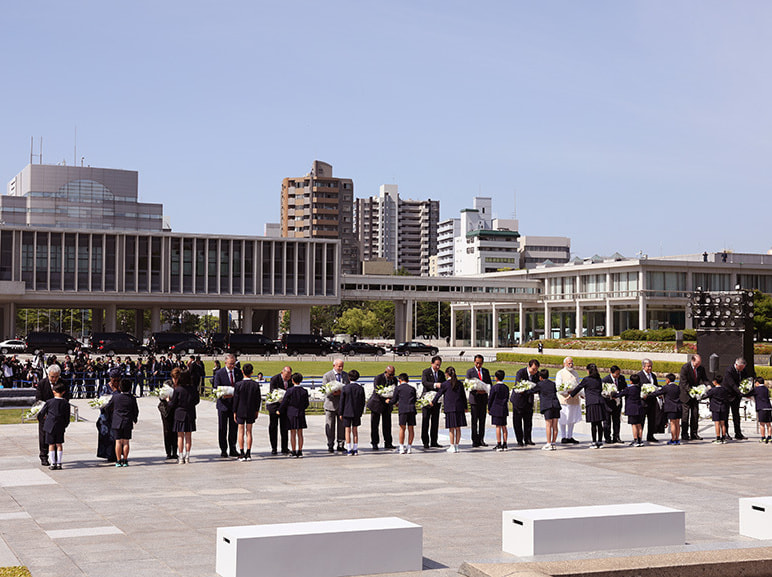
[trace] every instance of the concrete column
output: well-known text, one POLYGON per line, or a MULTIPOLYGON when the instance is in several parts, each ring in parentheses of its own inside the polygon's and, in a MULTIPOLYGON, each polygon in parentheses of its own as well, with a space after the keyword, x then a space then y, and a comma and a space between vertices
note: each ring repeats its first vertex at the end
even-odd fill
POLYGON ((115 332, 117 324, 117 306, 114 304, 110 304, 105 307, 104 312, 105 316, 104 320, 105 332, 115 332))
POLYGON ((497 308, 495 303, 492 303, 492 348, 498 348, 498 332, 499 324, 498 313, 497 308))
POLYGON ((311 313, 310 315, 311 307, 309 306, 298 306, 290 309, 290 333, 295 333, 306 334, 311 332, 311 313))
POLYGON ((92 308, 91 311, 91 332, 103 332, 104 326, 104 310, 101 308, 92 308))
POLYGON ((406 340, 410 341, 414 338, 413 327, 414 310, 415 302, 414 300, 407 300, 406 303, 406 313, 405 324, 406 340))
POLYGON ((560 337, 563 338, 565 334, 565 317, 566 313, 565 312, 561 312, 559 316, 560 337))
POLYGON ((476 312, 474 307, 474 303, 470 303, 471 330, 470 348, 476 348, 476 312))
POLYGON ((253 332, 253 309, 250 307, 245 307, 243 310, 242 333, 248 334, 253 332))
POLYGON ((134 336, 137 337, 141 342, 144 335, 144 309, 135 309, 135 321, 134 336))
POLYGON ((583 318, 582 316, 583 312, 581 304, 577 300, 576 307, 576 334, 577 338, 581 338, 583 334, 583 318))
POLYGON ((17 307, 15 303, 10 303, 4 307, 4 333, 5 339, 11 339, 16 337, 16 325, 17 307))
POLYGON ((549 303, 545 299, 544 306, 544 313, 545 319, 544 326, 545 324, 544 331, 544 338, 547 339, 551 338, 551 312, 549 303))
POLYGON ((456 345, 456 311, 455 306, 451 303, 450 318, 450 346, 455 347, 456 345))
MULTIPOLYGON (((229 333, 230 329, 229 318, 228 313, 229 315, 229 310, 219 310, 220 319, 220 323, 219 332, 229 333)), ((218 278, 219 280, 219 275, 218 278)))
POLYGON ((645 297, 642 292, 639 296, 639 330, 647 330, 647 303, 645 297))
POLYGON ((151 309, 151 332, 160 332, 161 328, 161 309, 157 306, 153 306, 151 309))
POLYGON ((407 301, 401 300, 397 300, 395 303, 395 342, 399 343, 407 341, 406 320, 407 314, 406 309, 408 308, 407 301))
POLYGON ((614 335, 614 324, 613 307, 611 301, 607 295, 606 300, 606 320, 605 324, 606 328, 606 336, 610 337, 614 335))
POLYGON ((525 315, 524 306, 521 301, 518 305, 519 310, 518 314, 519 328, 519 335, 520 344, 524 343, 525 337, 525 315))

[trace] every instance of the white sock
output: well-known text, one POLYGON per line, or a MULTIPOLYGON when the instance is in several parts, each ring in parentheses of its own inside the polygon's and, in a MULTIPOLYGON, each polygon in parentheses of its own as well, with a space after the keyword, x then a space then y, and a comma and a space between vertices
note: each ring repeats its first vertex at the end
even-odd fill
POLYGON ((358 443, 354 443, 353 446, 353 450, 356 451, 358 450, 358 443))
POLYGON ((56 464, 56 451, 49 451, 48 456, 49 462, 52 466, 56 464))
POLYGON ((56 453, 56 462, 59 466, 62 462, 62 455, 63 451, 61 450, 57 450, 56 453))

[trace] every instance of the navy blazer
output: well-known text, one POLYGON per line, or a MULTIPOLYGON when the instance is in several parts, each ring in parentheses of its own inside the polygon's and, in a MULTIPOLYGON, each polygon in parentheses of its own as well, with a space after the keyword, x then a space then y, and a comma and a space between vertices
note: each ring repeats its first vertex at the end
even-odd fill
POLYGON ((739 389, 739 383, 750 376, 747 366, 743 368, 743 370, 738 372, 733 363, 725 372, 724 378, 721 386, 727 391, 727 402, 732 403, 742 396, 739 389))
POLYGON ((174 415, 174 421, 183 421, 196 418, 196 411, 195 406, 200 402, 200 398, 197 389, 192 386, 187 386, 177 385, 174 389, 171 397, 169 401, 169 409, 174 415))
POLYGON ((503 383, 496 383, 491 388, 488 400, 488 412, 491 416, 500 417, 506 417, 509 413, 508 403, 509 395, 509 387, 503 383))
POLYGON ((757 412, 765 410, 772 410, 772 404, 770 401, 770 397, 769 390, 766 385, 757 385, 747 394, 745 396, 754 398, 756 410, 757 412))
POLYGON ((601 394, 603 386, 600 378, 587 376, 570 392, 570 396, 573 397, 577 395, 583 388, 585 392, 585 405, 596 405, 605 404, 605 400, 601 394))
POLYGON ((303 386, 292 386, 288 389, 283 398, 279 408, 280 412, 285 412, 288 418, 296 418, 304 414, 309 405, 309 397, 308 392, 303 386))
POLYGON ((706 396, 709 400, 709 407, 711 412, 720 412, 728 410, 730 401, 729 391, 722 386, 714 386, 706 391, 706 396))
POLYGON ((359 383, 351 382, 344 386, 341 392, 339 409, 341 417, 352 418, 356 418, 361 417, 364 411, 366 399, 363 387, 359 383))
POLYGON ((43 422, 43 429, 46 433, 53 434, 59 434, 64 432, 70 422, 70 402, 64 397, 58 398, 54 397, 47 400, 38 414, 38 419, 43 422))
POLYGON ((374 378, 373 384, 374 388, 372 394, 367 402, 367 407, 371 412, 384 414, 392 412, 393 406, 391 403, 386 402, 386 400, 375 392, 378 388, 388 386, 396 386, 398 383, 396 377, 387 378, 384 372, 374 378))
POLYGON ((698 401, 689 396, 689 390, 693 387, 703 384, 711 383, 706 374, 705 368, 701 365, 695 371, 691 362, 687 362, 680 368, 679 379, 680 399, 681 403, 697 403, 698 401))
POLYGON ((255 418, 261 406, 261 389, 259 383, 249 378, 247 378, 236 383, 232 400, 233 410, 234 414, 240 419, 248 419, 255 418))
POLYGON ((416 409, 417 391, 413 386, 407 383, 399 383, 395 389, 394 395, 391 401, 394 405, 397 405, 399 414, 412 413, 416 413, 416 409))
MULTIPOLYGON (((233 370, 234 376, 234 381, 233 385, 231 384, 227 368, 223 366, 222 368, 215 373, 213 380, 213 388, 216 388, 220 386, 233 386, 244 378, 242 372, 238 366, 235 366, 233 370)), ((233 410, 233 398, 218 398, 216 402, 216 407, 218 411, 226 411, 232 414, 233 410)))
POLYGON ((133 428, 133 424, 138 421, 139 410, 136 398, 131 393, 116 392, 112 396, 105 408, 106 412, 111 414, 111 428, 118 429, 133 428))
POLYGON ((437 392, 440 386, 445 379, 445 375, 441 368, 438 372, 436 378, 432 366, 423 370, 421 382, 423 387, 422 396, 431 391, 437 392))
MULTIPOLYGON (((510 397, 510 401, 512 402, 514 412, 523 413, 533 412, 534 404, 534 399, 533 395, 527 392, 519 392, 513 390, 510 397)), ((516 383, 525 380, 533 382, 535 384, 539 382, 538 372, 532 376, 525 367, 518 370, 515 377, 516 383)))
POLYGON ((670 413, 678 412, 680 416, 682 409, 681 395, 682 391, 678 383, 672 382, 661 387, 652 393, 652 396, 664 396, 664 401, 663 412, 670 413))
POLYGON ((438 393, 434 401, 434 404, 438 403, 441 397, 444 397, 444 412, 449 413, 453 413, 466 412, 468 407, 465 389, 461 381, 457 381, 457 388, 453 389, 449 379, 442 384, 438 393))
POLYGON ((544 414, 547 410, 554 409, 561 410, 561 405, 557 396, 557 392, 555 383, 549 379, 545 379, 536 384, 527 392, 530 394, 538 393, 540 401, 540 412, 544 414))
MULTIPOLYGON (((271 378, 269 385, 269 393, 275 390, 280 389, 286 392, 292 383, 289 379, 286 386, 285 385, 282 375, 279 373, 271 378)), ((266 404, 266 410, 271 414, 275 414, 275 410, 279 410, 280 403, 280 402, 266 404)))
POLYGON ((636 416, 643 415, 645 412, 641 395, 641 389, 640 385, 630 384, 617 393, 616 397, 625 397, 625 415, 630 416, 636 416))
MULTIPOLYGON (((466 371, 466 377, 471 379, 472 378, 481 380, 491 386, 492 383, 489 371, 486 367, 481 367, 480 371, 482 374, 482 378, 480 378, 476 368, 472 367, 466 371)), ((478 404, 478 400, 482 404, 488 404, 488 393, 484 391, 470 391, 468 397, 469 405, 474 405, 478 404)))

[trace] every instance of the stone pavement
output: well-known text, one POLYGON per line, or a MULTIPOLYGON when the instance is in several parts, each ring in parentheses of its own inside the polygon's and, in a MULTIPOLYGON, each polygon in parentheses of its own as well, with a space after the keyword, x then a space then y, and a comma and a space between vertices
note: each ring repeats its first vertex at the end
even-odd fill
MULTIPOLYGON (((397 516, 424 526, 424 576, 438 577, 454 576, 463 562, 487 563, 532 561, 501 552, 501 510, 647 501, 685 510, 687 542, 647 552, 630 543, 630 550, 543 558, 557 560, 686 551, 762 547, 772 544, 738 535, 738 498, 772 494, 768 481, 772 446, 758 443, 754 423, 745 425, 751 440, 716 446, 707 440, 682 446, 651 445, 641 449, 618 445, 590 451, 586 444, 545 453, 538 446, 501 453, 470 447, 467 428, 461 454, 418 450, 411 455, 369 451, 369 417, 365 416, 359 457, 327 454, 322 416, 310 416, 304 460, 268 454, 267 415, 261 415, 256 426, 255 460, 246 464, 218 457, 215 404, 202 400, 190 465, 179 465, 164 460, 160 419, 154 398, 142 398, 129 468, 116 468, 96 458, 96 412, 83 400, 75 400, 86 422, 72 423, 66 435, 63 471, 52 471, 38 466, 36 425, 0 425, 0 566, 20 563, 29 567, 35 577, 104 576, 215 576, 215 533, 219 526, 390 516, 397 516)), ((543 441, 543 420, 535 415, 535 442, 543 441)), ((711 424, 703 420, 703 436, 709 440, 711 424)), ((582 424, 576 437, 586 441, 586 426, 582 424)), ((331 554, 345 554, 345 541, 331 554)), ((623 427, 623 438, 630 439, 629 427, 623 427)), ((447 443, 446 431, 441 431, 440 443, 447 443)))

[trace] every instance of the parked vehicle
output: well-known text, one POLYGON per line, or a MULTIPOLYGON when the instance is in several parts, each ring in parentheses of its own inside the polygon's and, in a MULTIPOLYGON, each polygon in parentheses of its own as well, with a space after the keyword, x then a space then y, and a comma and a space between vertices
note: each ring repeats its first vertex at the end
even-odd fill
POLYGON ((229 334, 227 333, 219 332, 217 333, 213 333, 209 336, 208 341, 209 347, 213 355, 214 354, 221 354, 227 350, 228 346, 228 340, 229 334))
POLYGON ((373 355, 380 356, 385 354, 385 348, 369 343, 356 341, 358 342, 343 343, 340 347, 340 353, 348 355, 354 355, 358 354, 365 355, 373 355))
POLYGON ((0 353, 4 355, 10 354, 21 353, 26 352, 26 344, 24 341, 13 339, 0 342, 0 353))
POLYGON ((94 352, 100 354, 112 355, 119 354, 146 354, 148 349, 141 341, 132 335, 124 332, 98 332, 91 335, 91 347, 94 352))
POLYGON ((327 355, 333 351, 333 345, 327 338, 311 334, 283 334, 281 340, 283 351, 290 355, 295 356, 301 354, 306 354, 327 355))
POLYGON ((172 345, 168 348, 169 354, 178 354, 182 355, 187 354, 210 354, 210 347, 205 342, 200 339, 188 339, 172 345))
POLYGON ((236 355, 249 354, 261 354, 268 355, 277 353, 278 349, 273 340, 261 334, 253 333, 245 334, 229 334, 227 351, 236 355))
POLYGON ((78 349, 82 349, 86 348, 78 341, 66 333, 58 332, 30 332, 25 339, 27 351, 37 354, 40 352, 51 353, 63 353, 72 354, 78 349))
POLYGON ((195 334, 191 333, 175 332, 154 332, 149 341, 149 347, 150 351, 156 354, 163 354, 168 353, 169 347, 185 340, 191 340, 199 338, 195 334))
POLYGON ((392 352, 397 355, 408 356, 412 354, 437 355, 439 351, 437 347, 430 346, 418 341, 410 341, 397 344, 397 345, 392 348, 392 352))

